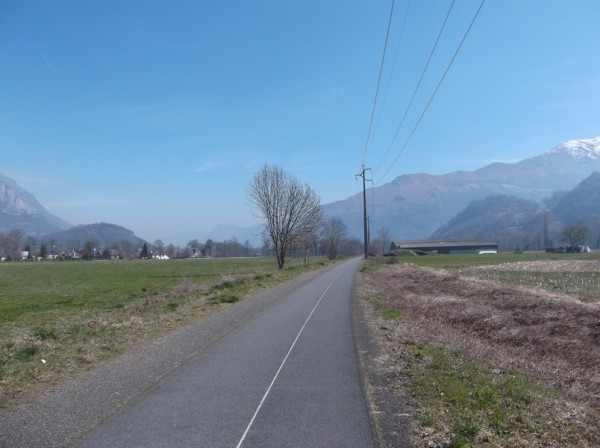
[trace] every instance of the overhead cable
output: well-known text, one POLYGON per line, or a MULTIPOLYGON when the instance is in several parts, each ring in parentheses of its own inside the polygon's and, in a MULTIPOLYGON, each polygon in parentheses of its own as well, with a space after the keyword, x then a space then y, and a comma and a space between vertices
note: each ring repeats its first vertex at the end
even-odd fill
MULTIPOLYGON (((412 2, 412 0, 409 0, 403 17, 402 24, 399 35, 398 43, 394 55, 394 59, 392 63, 388 79, 383 95, 381 102, 377 119, 379 120, 382 114, 386 100, 387 96, 393 76, 397 61, 399 52, 404 38, 406 27, 407 20, 409 15, 412 2)), ((373 134, 377 132, 377 128, 378 122, 376 122, 373 130, 373 134)))
POLYGON ((407 115, 412 105, 420 87, 431 61, 447 23, 456 0, 453 0, 449 8, 443 23, 441 27, 423 70, 420 76, 418 83, 413 91, 412 96, 405 110, 401 120, 391 141, 381 160, 375 169, 375 173, 377 171, 384 161, 392 147, 403 125, 407 115))
POLYGON ((463 37, 448 65, 429 100, 415 125, 400 150, 396 157, 385 173, 381 177, 376 183, 380 183, 387 175, 393 167, 410 141, 421 122, 432 102, 446 76, 464 43, 478 16, 486 0, 482 0, 463 37))
POLYGON ((393 13, 395 0, 392 0, 386 35, 379 73, 377 85, 371 115, 365 146, 361 163, 363 166, 365 160, 370 139, 374 118, 377 102, 380 87, 383 70, 387 48, 393 13))

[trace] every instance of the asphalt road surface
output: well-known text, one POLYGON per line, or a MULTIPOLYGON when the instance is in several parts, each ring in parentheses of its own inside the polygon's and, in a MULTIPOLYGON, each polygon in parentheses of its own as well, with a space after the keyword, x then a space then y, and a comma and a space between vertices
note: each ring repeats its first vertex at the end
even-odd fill
POLYGON ((373 447, 373 436, 355 351, 351 312, 352 283, 361 260, 354 259, 274 289, 260 297, 238 304, 204 322, 157 342, 142 352, 114 361, 75 385, 68 385, 38 403, 29 405, 0 422, 0 440, 8 446, 148 447, 373 447))

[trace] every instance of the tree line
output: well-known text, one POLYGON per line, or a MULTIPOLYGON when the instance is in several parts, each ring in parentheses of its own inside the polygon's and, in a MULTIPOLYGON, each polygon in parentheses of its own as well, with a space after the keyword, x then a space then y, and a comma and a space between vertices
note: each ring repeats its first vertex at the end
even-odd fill
POLYGON ((80 259, 84 260, 101 259, 149 259, 219 257, 242 257, 275 256, 279 268, 283 269, 287 256, 302 257, 306 262, 313 256, 334 258, 358 255, 362 252, 362 242, 356 238, 348 238, 345 223, 339 218, 326 219, 322 212, 319 195, 309 186, 301 183, 292 175, 279 168, 265 165, 255 176, 248 189, 249 202, 263 219, 264 227, 261 247, 255 247, 247 240, 242 244, 234 236, 231 240, 217 241, 208 239, 203 243, 196 239, 191 240, 183 247, 165 243, 159 239, 152 244, 141 240, 137 246, 128 240, 110 244, 101 248, 96 240, 81 242, 71 241, 60 247, 53 241, 41 241, 32 237, 23 238, 21 230, 13 230, 5 234, 0 233, 0 252, 5 260, 22 260, 25 252, 28 259, 80 259))
MULTIPOLYGON (((196 239, 191 240, 184 246, 163 243, 161 239, 151 243, 140 241, 138 245, 126 240, 106 245, 102 248, 95 239, 82 242, 68 241, 64 247, 59 246, 52 240, 46 241, 30 236, 24 237, 23 232, 17 228, 5 233, 0 232, 0 258, 5 261, 41 260, 45 259, 68 260, 125 259, 144 259, 163 258, 176 259, 199 258, 242 257, 251 257, 274 256, 275 251, 272 245, 267 242, 258 247, 253 246, 248 240, 241 244, 235 236, 228 240, 218 241, 207 239, 204 243, 196 239)), ((362 243, 358 239, 346 237, 342 235, 328 239, 322 237, 317 240, 316 245, 307 252, 305 246, 293 244, 288 248, 288 254, 293 257, 327 256, 333 258, 340 256, 356 255, 360 253, 362 243)))

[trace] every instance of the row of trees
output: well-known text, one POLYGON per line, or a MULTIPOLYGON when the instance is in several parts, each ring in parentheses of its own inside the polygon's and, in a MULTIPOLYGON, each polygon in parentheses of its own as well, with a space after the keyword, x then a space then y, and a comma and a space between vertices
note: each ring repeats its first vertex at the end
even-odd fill
POLYGON ((146 258, 161 257, 165 256, 169 258, 189 258, 212 257, 246 257, 261 256, 265 248, 255 248, 247 239, 242 245, 235 236, 231 240, 217 241, 208 238, 204 244, 196 239, 190 240, 184 248, 171 244, 165 245, 161 239, 157 240, 151 245, 144 243, 138 258, 146 258))
MULTIPOLYGON (((5 260, 21 261, 25 258, 34 259, 80 259, 84 260, 101 259, 169 258, 238 257, 272 256, 275 252, 273 245, 266 241, 261 247, 254 247, 248 240, 241 244, 234 236, 231 240, 217 241, 209 239, 204 242, 195 239, 190 241, 183 247, 171 244, 164 244, 160 239, 151 244, 141 241, 137 244, 127 241, 107 245, 103 247, 93 240, 82 242, 70 241, 63 246, 57 246, 56 242, 50 241, 45 241, 29 236, 24 238, 23 233, 17 229, 6 233, 0 233, 0 256, 5 260)), ((353 238, 348 239, 345 235, 345 227, 342 223, 334 221, 331 226, 335 229, 341 229, 340 232, 331 234, 327 239, 323 233, 317 240, 314 247, 307 249, 304 244, 292 244, 288 249, 288 253, 293 257, 326 256, 333 258, 343 255, 355 255, 360 253, 362 243, 357 239, 353 238)))
MULTIPOLYGON (((209 240, 202 244, 197 240, 191 240, 184 249, 171 244, 166 246, 161 240, 156 240, 152 246, 141 241, 139 247, 135 247, 131 242, 125 241, 99 249, 96 241, 86 241, 81 248, 74 242, 62 253, 65 257, 86 259, 99 258, 178 258, 228 256, 254 256, 274 253, 280 269, 284 267, 286 256, 291 253, 296 256, 301 255, 306 259, 312 255, 323 254, 332 259, 342 255, 355 255, 361 252, 361 242, 356 239, 347 239, 345 223, 337 218, 326 220, 322 212, 319 195, 308 185, 300 183, 295 177, 278 167, 266 165, 257 172, 247 190, 250 204, 254 206, 264 221, 263 244, 262 248, 255 248, 247 241, 241 245, 236 239, 220 242, 209 240)), ((15 230, 5 235, 0 233, 0 251, 4 252, 16 259, 20 259, 20 250, 23 237, 22 232, 15 230)), ((46 242, 30 241, 26 249, 30 255, 34 252, 31 248, 35 245, 38 249, 35 257, 46 257, 46 242)))

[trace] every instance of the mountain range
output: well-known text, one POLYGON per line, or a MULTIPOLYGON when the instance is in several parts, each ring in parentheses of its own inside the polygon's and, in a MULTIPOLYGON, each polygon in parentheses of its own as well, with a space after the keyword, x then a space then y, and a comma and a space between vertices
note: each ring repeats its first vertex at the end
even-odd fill
MULTIPOLYGON (((366 192, 372 239, 380 229, 387 228, 392 238, 400 240, 427 239, 472 202, 496 195, 508 195, 523 199, 538 201, 551 197, 556 191, 572 190, 576 185, 595 171, 600 171, 600 137, 589 139, 568 141, 541 155, 514 163, 492 163, 474 171, 459 171, 441 175, 433 175, 421 173, 403 175, 384 185, 370 189, 366 192)), ((363 233, 362 192, 345 200, 324 205, 326 216, 341 218, 346 224, 349 234, 360 237, 363 233)))
POLYGON ((431 235, 431 239, 442 240, 459 239, 493 240, 498 242, 500 250, 506 251, 518 248, 524 249, 543 250, 547 247, 561 246, 565 243, 561 238, 561 231, 567 224, 584 223, 588 230, 588 236, 585 242, 594 247, 600 247, 600 172, 594 172, 569 192, 555 192, 551 197, 539 202, 508 195, 496 195, 473 202, 444 225, 440 227, 431 235))
MULTIPOLYGON (((569 209, 582 202, 570 200, 570 194, 579 195, 581 189, 588 188, 595 190, 587 193, 589 198, 597 198, 594 176, 576 190, 569 192, 595 171, 600 171, 600 137, 588 139, 568 141, 541 155, 514 163, 492 163, 474 171, 459 171, 441 175, 418 173, 399 176, 389 183, 370 189, 367 195, 368 209, 372 239, 380 229, 387 229, 392 239, 423 239, 461 235, 473 238, 477 235, 474 222, 468 223, 473 216, 479 216, 482 221, 476 225, 489 230, 491 239, 495 230, 508 228, 517 218, 519 232, 529 232, 529 226, 538 232, 544 215, 541 206, 552 210, 552 222, 557 224, 565 220, 559 216, 559 211, 569 209), (535 216, 537 221, 528 219, 535 216)), ((0 175, 0 233, 16 228, 22 230, 25 235, 74 242, 91 235, 97 241, 119 243, 123 241, 141 241, 132 231, 113 224, 100 224, 72 227, 62 219, 51 214, 29 193, 8 177, 0 175)), ((344 200, 323 205, 327 218, 340 218, 345 222, 349 236, 363 237, 362 192, 344 200)), ((216 228, 205 236, 217 241, 235 238, 241 243, 248 239, 254 245, 260 244, 260 226, 245 228, 223 225, 216 228)), ((597 213, 598 199, 594 203, 571 210, 569 216, 585 221, 592 210, 597 213)))

